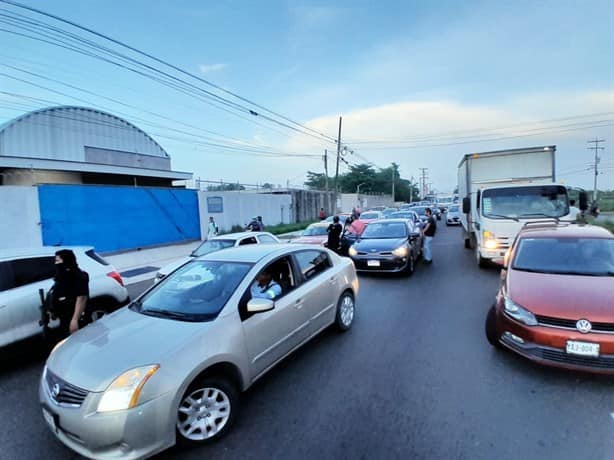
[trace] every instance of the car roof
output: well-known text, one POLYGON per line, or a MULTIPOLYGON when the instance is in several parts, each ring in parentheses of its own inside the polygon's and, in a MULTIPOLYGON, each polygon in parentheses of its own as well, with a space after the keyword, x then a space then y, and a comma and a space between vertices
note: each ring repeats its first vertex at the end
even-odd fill
POLYGON ((0 260, 13 259, 19 257, 44 256, 53 256, 58 250, 67 249, 73 250, 75 253, 84 252, 95 249, 91 246, 42 246, 40 247, 32 247, 12 248, 0 249, 0 260))
POLYGON ((242 232, 232 233, 222 235, 218 235, 214 237, 207 239, 212 240, 226 240, 230 239, 237 240, 245 237, 252 236, 266 235, 275 236, 268 232, 261 232, 246 231, 242 232))
POLYGON ((372 223, 392 223, 396 222, 400 223, 407 224, 407 219, 399 218, 381 218, 383 219, 379 219, 375 222, 372 223))
POLYGON ((327 227, 331 224, 327 223, 321 222, 318 222, 310 224, 307 228, 311 228, 324 227, 329 228, 327 227))
POLYGON ((289 243, 282 243, 278 244, 249 245, 230 248, 210 253, 200 257, 196 260, 209 260, 223 262, 238 262, 257 263, 262 259, 272 255, 281 255, 303 249, 314 250, 322 250, 312 245, 289 243))
POLYGON ((545 223, 540 225, 539 221, 529 226, 523 228, 520 233, 520 237, 561 238, 575 238, 579 237, 590 238, 614 238, 614 235, 605 228, 593 225, 575 224, 563 224, 545 223))

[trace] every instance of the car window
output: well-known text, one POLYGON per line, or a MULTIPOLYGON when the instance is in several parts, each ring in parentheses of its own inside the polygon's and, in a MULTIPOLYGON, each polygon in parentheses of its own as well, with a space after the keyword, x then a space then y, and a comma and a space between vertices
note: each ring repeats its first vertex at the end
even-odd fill
POLYGON ((277 243, 277 242, 274 238, 269 235, 261 235, 258 237, 261 243, 268 244, 273 243, 277 243))
POLYGON ((197 247, 192 253, 193 256, 197 257, 214 252, 227 248, 231 247, 235 244, 235 240, 211 239, 213 240, 207 240, 197 247))
POLYGON ((240 245, 257 244, 257 241, 255 237, 249 237, 240 241, 239 244, 240 245))
MULTIPOLYGON (((271 278, 281 287, 281 294, 274 298, 275 302, 280 299, 297 287, 297 281, 291 258, 288 256, 284 256, 268 264, 262 271, 266 271, 271 274, 271 278)), ((239 313, 242 321, 244 321, 253 315, 247 311, 247 304, 251 297, 251 288, 257 280, 254 278, 247 289, 244 293, 239 303, 239 313)))
POLYGON ((316 250, 308 250, 296 253, 295 256, 300 270, 305 280, 307 280, 314 277, 332 267, 332 264, 328 256, 325 252, 316 250))
POLYGON ((225 262, 202 260, 196 260, 185 265, 174 272, 141 298, 137 307, 139 312, 147 315, 186 321, 209 321, 215 319, 251 268, 252 264, 237 262, 225 262))
POLYGON ((11 289, 15 287, 15 282, 14 275, 11 262, 0 262, 0 292, 11 289))
POLYGON ((55 256, 48 256, 46 257, 40 257, 12 260, 12 267, 14 275, 15 287, 18 287, 53 278, 55 275, 55 256))

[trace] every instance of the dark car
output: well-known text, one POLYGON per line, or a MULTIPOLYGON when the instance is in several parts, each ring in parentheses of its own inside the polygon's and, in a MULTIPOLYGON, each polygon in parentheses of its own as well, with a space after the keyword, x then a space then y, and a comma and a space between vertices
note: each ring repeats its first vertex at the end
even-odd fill
POLYGON ((384 272, 404 272, 411 276, 415 267, 415 263, 422 253, 422 237, 417 227, 405 219, 382 219, 368 225, 358 240, 348 249, 357 271, 384 272))
POLYGON ((488 313, 485 326, 487 339, 494 347, 504 347, 535 362, 559 367, 596 372, 614 373, 614 244, 614 235, 604 228, 584 225, 540 224, 526 224, 505 258, 502 281, 495 303, 488 313))

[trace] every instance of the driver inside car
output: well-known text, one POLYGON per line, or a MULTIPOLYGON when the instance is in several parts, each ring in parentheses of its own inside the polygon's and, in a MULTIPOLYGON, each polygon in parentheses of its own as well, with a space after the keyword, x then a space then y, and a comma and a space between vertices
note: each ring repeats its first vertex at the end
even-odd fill
POLYGON ((281 286, 277 282, 273 280, 271 273, 265 269, 259 273, 251 287, 251 298, 263 298, 273 300, 281 295, 282 291, 281 286))

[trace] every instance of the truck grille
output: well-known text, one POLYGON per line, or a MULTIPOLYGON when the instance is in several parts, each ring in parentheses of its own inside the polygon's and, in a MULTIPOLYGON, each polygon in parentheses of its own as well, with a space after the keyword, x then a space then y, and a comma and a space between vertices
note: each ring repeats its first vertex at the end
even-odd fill
POLYGON ((83 402, 88 395, 88 391, 80 388, 69 383, 60 378, 47 369, 46 374, 46 383, 51 399, 58 404, 74 407, 80 407, 83 402))

